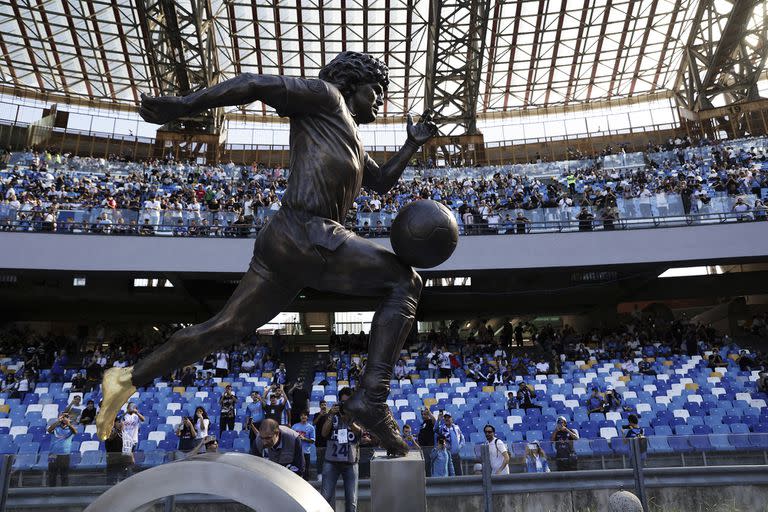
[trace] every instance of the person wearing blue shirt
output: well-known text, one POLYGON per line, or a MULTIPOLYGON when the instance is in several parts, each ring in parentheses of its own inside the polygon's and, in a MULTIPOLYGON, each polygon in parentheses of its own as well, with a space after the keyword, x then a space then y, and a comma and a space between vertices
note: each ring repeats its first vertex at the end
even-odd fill
POLYGON ((446 446, 446 438, 442 435, 438 435, 437 442, 430 455, 431 467, 431 477, 441 477, 452 476, 456 475, 452 457, 446 446))
POLYGON ((252 402, 247 405, 245 413, 246 420, 245 423, 245 428, 248 430, 251 443, 257 434, 261 423, 265 417, 263 407, 263 400, 260 393, 255 390, 251 392, 251 397, 252 402))
POLYGON ((525 458, 526 472, 531 473, 549 473, 550 471, 546 454, 545 453, 538 442, 536 442, 527 444, 525 451, 525 458))
POLYGON ((465 439, 460 427, 453 422, 451 414, 440 411, 435 431, 437 441, 441 435, 445 438, 445 442, 452 459, 452 464, 456 475, 461 476, 462 474, 460 462, 460 449, 465 445, 465 439))
POLYGON ((50 451, 48 469, 48 486, 52 487, 56 486, 56 475, 60 476, 61 485, 65 487, 68 485, 68 477, 70 461, 70 455, 73 437, 77 432, 75 428, 70 421, 69 413, 65 412, 59 416, 57 421, 48 426, 47 433, 54 435, 50 445, 50 451))
POLYGON ((60 354, 56 357, 53 363, 51 370, 51 382, 63 382, 64 380, 65 367, 68 363, 68 359, 66 353, 63 349, 60 354))
POLYGON ((300 422, 293 425, 292 429, 300 434, 302 449, 305 462, 303 478, 308 481, 310 476, 310 452, 311 446, 316 442, 316 428, 310 423, 308 423, 308 413, 305 411, 300 414, 300 422))
POLYGON ((639 426, 639 417, 635 414, 629 414, 628 419, 629 424, 625 427, 624 443, 628 443, 630 439, 636 438, 640 439, 639 446, 641 462, 639 463, 643 464, 645 460, 647 452, 647 440, 645 437, 644 429, 639 426))
POLYGON ((605 405, 603 396, 600 393, 598 387, 592 387, 592 394, 587 400, 587 405, 588 415, 591 415, 593 413, 605 413, 605 405))
POLYGON ((406 423, 403 427, 403 431, 402 435, 405 442, 409 449, 410 450, 420 450, 421 448, 416 440, 413 435, 411 426, 406 423))

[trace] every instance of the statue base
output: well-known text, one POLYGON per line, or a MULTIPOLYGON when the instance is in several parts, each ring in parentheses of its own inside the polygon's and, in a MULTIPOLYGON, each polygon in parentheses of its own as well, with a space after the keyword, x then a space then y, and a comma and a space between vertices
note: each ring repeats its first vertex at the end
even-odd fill
POLYGON ((421 450, 412 450, 405 457, 395 458, 388 458, 385 451, 376 451, 371 462, 371 512, 423 512, 427 511, 426 500, 426 486, 425 463, 421 450))

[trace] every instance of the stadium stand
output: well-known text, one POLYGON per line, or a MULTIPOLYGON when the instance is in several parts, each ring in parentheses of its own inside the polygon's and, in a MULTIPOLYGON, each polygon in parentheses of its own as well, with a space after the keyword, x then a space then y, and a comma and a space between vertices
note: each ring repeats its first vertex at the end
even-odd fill
MULTIPOLYGON (((734 455, 768 451, 768 397, 756 387, 761 372, 768 367, 768 360, 759 352, 752 353, 701 328, 688 327, 682 344, 637 342, 638 337, 609 333, 590 347, 580 342, 593 336, 543 330, 536 335, 539 343, 564 355, 551 357, 542 352, 534 355, 497 344, 468 343, 450 358, 452 368, 447 378, 436 374, 440 351, 429 342, 402 352, 405 370, 392 383, 389 404, 400 426, 407 424, 418 433, 422 407, 452 414, 468 441, 461 454, 464 461, 476 460, 474 446, 482 442, 483 425, 494 425, 498 437, 509 444, 516 460, 523 456, 527 442, 540 442, 549 456, 554 454, 548 439, 559 416, 581 435, 573 448, 586 465, 612 457, 628 457, 628 448, 621 433, 630 413, 640 414, 639 423, 648 438, 648 458, 717 453, 734 455), (585 404, 593 388, 618 394, 622 402, 590 415, 585 404), (536 392, 534 401, 540 408, 524 409, 507 399, 509 390, 515 392, 523 382, 536 392), (496 385, 486 376, 492 367, 504 378, 496 385), (430 368, 423 368, 425 354, 430 368)), ((218 400, 226 384, 231 384, 239 398, 235 431, 225 431, 219 442, 221 451, 247 451, 250 443, 248 432, 242 429, 251 391, 267 392, 278 374, 265 346, 232 347, 232 370, 227 377, 214 377, 199 364, 193 385, 179 385, 184 373, 177 372, 170 381, 157 380, 131 397, 147 420, 140 429, 136 465, 145 469, 179 457, 174 431, 183 416, 191 416, 198 405, 204 407, 215 423, 219 413, 218 400), (238 368, 246 353, 254 356, 256 368, 245 373, 238 368)), ((33 350, 26 355, 0 359, 5 384, 0 395, 0 453, 16 454, 15 469, 22 472, 45 469, 50 443, 45 427, 73 400, 72 379, 80 370, 67 368, 62 382, 53 382, 51 369, 35 369, 33 350), (19 394, 12 376, 22 372, 35 381, 29 392, 19 394)), ((309 399, 309 414, 318 413, 320 401, 335 402, 339 388, 353 384, 365 362, 365 354, 334 351, 327 360, 318 359, 309 399)), ((104 445, 95 436, 95 427, 79 425, 72 449, 71 468, 90 472, 105 467, 104 445)), ((124 361, 123 354, 88 353, 84 363, 124 361)), ((83 400, 99 400, 98 386, 82 392, 83 400)))
MULTIPOLYGON (((609 153, 579 160, 470 168, 409 168, 393 191, 383 195, 362 190, 346 221, 365 236, 384 236, 399 208, 420 197, 441 201, 452 208, 465 234, 482 228, 482 233, 512 233, 518 212, 532 225, 577 220, 584 206, 608 230, 616 220, 689 215, 713 215, 712 220, 723 220, 714 214, 732 214, 733 220, 764 220, 767 214, 763 201, 768 195, 767 138, 755 138, 711 143, 703 140, 699 146, 680 139, 645 153, 609 153), (743 199, 737 208, 737 195, 743 199)), ((279 208, 290 170, 237 166, 232 163, 218 167, 192 165, 171 161, 141 163, 65 156, 49 153, 12 153, 5 170, 0 172, 0 230, 130 234, 163 234, 179 236, 251 236, 279 208)))

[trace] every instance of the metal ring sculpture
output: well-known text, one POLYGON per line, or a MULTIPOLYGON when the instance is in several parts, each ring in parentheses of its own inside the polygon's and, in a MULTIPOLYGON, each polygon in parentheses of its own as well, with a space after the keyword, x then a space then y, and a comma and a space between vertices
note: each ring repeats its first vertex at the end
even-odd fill
POLYGON ((162 465, 140 472, 112 487, 86 508, 84 512, 132 512, 145 507, 155 501, 170 496, 185 494, 204 494, 220 496, 240 503, 258 512, 333 512, 332 508, 310 484, 289 470, 262 458, 240 453, 211 453, 191 457, 180 462, 162 465))

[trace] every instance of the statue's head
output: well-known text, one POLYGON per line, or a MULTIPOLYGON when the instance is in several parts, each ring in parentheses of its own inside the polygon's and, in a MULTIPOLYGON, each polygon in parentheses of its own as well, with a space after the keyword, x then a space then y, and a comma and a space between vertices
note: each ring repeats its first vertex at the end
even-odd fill
POLYGON ((342 52, 320 71, 319 78, 336 86, 344 97, 347 105, 357 124, 366 124, 375 121, 379 108, 383 103, 383 97, 389 84, 388 75, 388 68, 379 60, 369 55, 356 52, 342 52))
POLYGON ((320 70, 319 78, 327 82, 334 84, 345 97, 352 95, 356 86, 367 84, 378 83, 385 93, 389 85, 388 68, 383 62, 370 55, 357 52, 346 51, 337 55, 333 60, 320 70))

